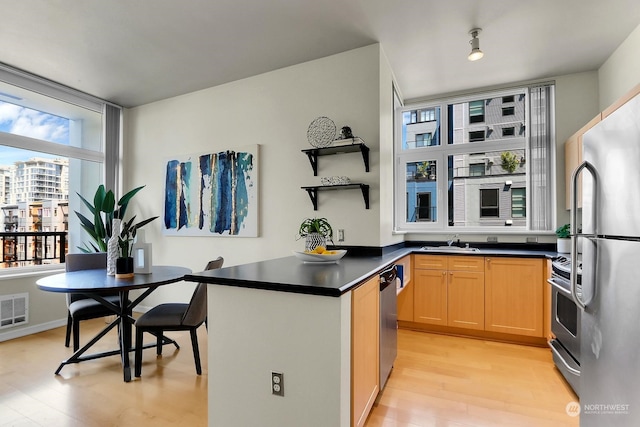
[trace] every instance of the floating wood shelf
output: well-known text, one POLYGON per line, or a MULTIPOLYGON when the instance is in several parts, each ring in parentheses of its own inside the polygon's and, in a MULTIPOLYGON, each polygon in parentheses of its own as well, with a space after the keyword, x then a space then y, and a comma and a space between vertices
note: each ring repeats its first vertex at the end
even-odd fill
POLYGON ((349 184, 332 185, 318 186, 314 186, 300 187, 304 190, 306 190, 311 200, 314 207, 314 210, 318 210, 318 192, 321 191, 335 190, 350 189, 354 189, 359 188, 362 193, 366 209, 369 209, 369 185, 360 183, 353 183, 349 184))
POLYGON ((301 151, 306 154, 312 167, 314 172, 314 176, 317 176, 318 172, 318 157, 322 156, 346 153, 361 152, 366 172, 369 172, 369 152, 370 150, 359 137, 356 137, 345 140, 338 140, 333 143, 338 144, 347 141, 352 141, 352 144, 338 145, 321 148, 307 149, 301 151))

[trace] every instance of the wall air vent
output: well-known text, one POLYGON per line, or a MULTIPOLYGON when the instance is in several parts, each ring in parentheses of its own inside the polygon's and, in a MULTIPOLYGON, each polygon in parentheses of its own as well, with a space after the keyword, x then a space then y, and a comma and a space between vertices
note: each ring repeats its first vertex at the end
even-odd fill
POLYGON ((22 293, 20 294, 6 295, 0 296, 0 329, 14 326, 28 323, 28 303, 29 293, 22 293))

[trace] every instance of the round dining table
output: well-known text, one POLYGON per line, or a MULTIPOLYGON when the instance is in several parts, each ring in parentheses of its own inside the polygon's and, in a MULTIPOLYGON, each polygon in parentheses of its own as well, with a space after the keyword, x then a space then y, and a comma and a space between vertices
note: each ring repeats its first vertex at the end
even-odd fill
MULTIPOLYGON (((159 286, 181 281, 185 275, 191 273, 190 269, 177 266, 152 266, 150 274, 135 274, 132 278, 122 279, 107 275, 106 269, 81 270, 57 274, 45 277, 36 281, 37 287, 43 291, 63 293, 75 293, 84 295, 97 301, 113 312, 116 318, 85 345, 74 353, 71 357, 63 361, 55 372, 56 376, 65 365, 120 354, 122 361, 123 376, 125 382, 131 381, 131 367, 129 353, 134 350, 132 343, 132 325, 136 322, 131 313, 135 307, 159 286), (85 355, 86 351, 111 330, 119 325, 119 348, 115 350, 85 355), (111 303, 103 297, 108 294, 112 295, 116 291, 119 296, 119 304, 111 303), (134 300, 129 303, 129 292, 136 289, 145 290, 134 300)), ((177 344, 172 340, 163 336, 163 344, 177 344)), ((155 347, 155 343, 144 347, 155 347)))

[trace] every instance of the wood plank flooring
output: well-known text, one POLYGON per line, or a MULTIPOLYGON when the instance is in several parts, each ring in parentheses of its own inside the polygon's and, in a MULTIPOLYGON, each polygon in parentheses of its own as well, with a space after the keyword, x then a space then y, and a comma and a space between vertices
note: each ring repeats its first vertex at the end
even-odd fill
MULTIPOLYGON (((45 426, 49 427, 86 426, 207 426, 207 337, 205 328, 199 328, 203 375, 196 376, 188 332, 167 333, 181 344, 181 350, 165 345, 163 357, 156 359, 154 349, 145 350, 142 378, 129 383, 123 383, 118 356, 65 366, 58 377, 53 374, 59 363, 73 352, 64 347, 64 327, 49 331, 0 343, 0 426, 45 426)), ((392 376, 367 421, 366 427, 389 426, 578 426, 578 419, 569 417, 564 410, 569 401, 578 401, 553 366, 549 351, 545 349, 402 330, 399 334, 399 353, 392 376)), ((82 323, 81 337, 89 338, 105 325, 101 319, 82 323)), ((115 348, 117 335, 111 331, 98 345, 103 350, 115 348)))
POLYGON ((398 356, 392 373, 367 422, 366 427, 393 426, 417 427, 440 426, 579 426, 578 417, 567 416, 566 407, 569 402, 578 402, 577 397, 554 367, 549 349, 403 330, 399 330, 398 356))

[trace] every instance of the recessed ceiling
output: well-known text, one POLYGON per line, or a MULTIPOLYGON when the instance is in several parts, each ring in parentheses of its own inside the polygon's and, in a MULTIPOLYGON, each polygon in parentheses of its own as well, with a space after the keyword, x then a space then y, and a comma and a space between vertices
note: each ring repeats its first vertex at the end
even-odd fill
POLYGON ((549 77, 576 72, 596 70, 640 23, 640 0, 534 0, 524 1, 502 0, 314 0, 193 0, 186 2, 171 0, 88 0, 28 1, 0 0, 4 16, 0 32, 0 62, 16 67, 124 106, 131 107, 221 84, 379 42, 388 58, 404 97, 411 99, 499 84, 549 77), (481 27, 480 46, 486 55, 481 61, 469 62, 466 58, 470 50, 468 31, 475 27, 481 27))

